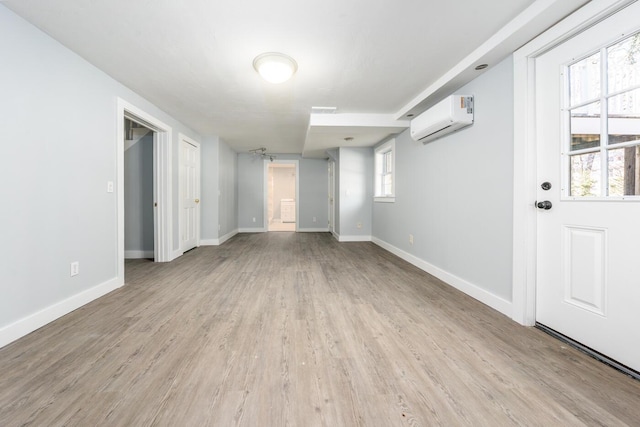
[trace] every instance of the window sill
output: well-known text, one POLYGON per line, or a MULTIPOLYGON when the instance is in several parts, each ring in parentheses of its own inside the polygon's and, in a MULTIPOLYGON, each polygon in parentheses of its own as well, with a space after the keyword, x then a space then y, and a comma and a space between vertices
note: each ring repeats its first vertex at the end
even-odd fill
POLYGON ((395 201, 395 197, 374 197, 374 202, 389 203, 394 203, 395 201))

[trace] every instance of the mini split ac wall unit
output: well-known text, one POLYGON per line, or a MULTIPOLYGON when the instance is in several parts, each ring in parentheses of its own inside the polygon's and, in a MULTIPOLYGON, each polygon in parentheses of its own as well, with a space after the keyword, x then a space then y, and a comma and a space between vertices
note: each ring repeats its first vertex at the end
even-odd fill
POLYGON ((448 97, 412 120, 410 127, 410 132, 412 139, 426 143, 436 139, 474 123, 474 118, 473 99, 473 95, 461 95, 457 94, 448 97))

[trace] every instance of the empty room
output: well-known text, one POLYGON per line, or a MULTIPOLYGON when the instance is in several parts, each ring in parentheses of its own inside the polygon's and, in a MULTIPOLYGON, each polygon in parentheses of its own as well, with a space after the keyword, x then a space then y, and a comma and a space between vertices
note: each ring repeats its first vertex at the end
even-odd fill
POLYGON ((634 0, 342 1, 162 1, 0 0, 1 217, 0 308, 0 426, 640 426, 640 285, 640 226, 640 3, 634 0))

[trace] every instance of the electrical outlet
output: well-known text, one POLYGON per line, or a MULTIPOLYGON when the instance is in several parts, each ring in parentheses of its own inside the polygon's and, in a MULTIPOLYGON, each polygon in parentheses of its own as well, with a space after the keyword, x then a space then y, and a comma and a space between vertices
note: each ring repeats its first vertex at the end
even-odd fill
POLYGON ((414 236, 411 234, 409 234, 409 242, 412 246, 414 242, 414 236))
POLYGON ((75 276, 79 274, 79 262, 75 261, 77 262, 72 262, 70 265, 70 275, 71 277, 75 276))
POLYGON ((221 225, 219 223, 218 227, 218 231, 222 230, 221 229, 221 225))
POLYGON ((253 216, 252 220, 255 224, 256 221, 256 218, 254 217, 253 216))
POLYGON ((113 193, 114 191, 114 182, 112 181, 108 181, 107 184, 107 192, 109 193, 113 193))
POLYGON ((313 223, 316 223, 317 221, 317 219, 314 215, 313 219, 313 223))
POLYGON ((357 223, 357 228, 360 229, 362 228, 362 223, 360 222, 357 223))

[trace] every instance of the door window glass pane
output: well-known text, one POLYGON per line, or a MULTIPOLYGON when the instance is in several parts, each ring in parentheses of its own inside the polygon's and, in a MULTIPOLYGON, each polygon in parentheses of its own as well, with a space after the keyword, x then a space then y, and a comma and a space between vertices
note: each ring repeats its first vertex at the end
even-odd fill
POLYGON ((571 110, 571 120, 570 118, 571 135, 570 150, 573 151, 588 148, 598 147, 600 144, 600 120, 601 114, 600 101, 571 110))
POLYGON ((608 196, 616 196, 640 195, 640 150, 638 146, 608 150, 608 196))
POLYGON ((570 99, 570 105, 572 106, 600 97, 600 53, 598 52, 570 66, 569 65, 570 99))
POLYGON ((640 32, 626 39, 607 49, 607 63, 608 83, 609 93, 617 92, 631 87, 640 85, 640 32))
POLYGON ((601 170, 600 151, 597 152, 571 156, 570 157, 570 195, 575 197, 586 196, 600 196, 600 184, 601 170))
POLYGON ((640 88, 608 98, 608 123, 609 145, 632 141, 638 141, 640 138, 640 88))

